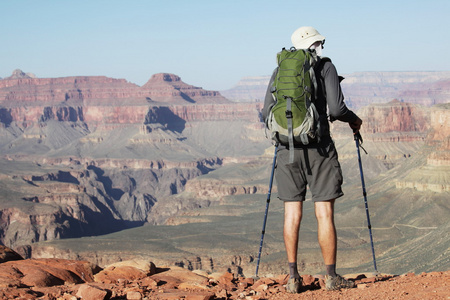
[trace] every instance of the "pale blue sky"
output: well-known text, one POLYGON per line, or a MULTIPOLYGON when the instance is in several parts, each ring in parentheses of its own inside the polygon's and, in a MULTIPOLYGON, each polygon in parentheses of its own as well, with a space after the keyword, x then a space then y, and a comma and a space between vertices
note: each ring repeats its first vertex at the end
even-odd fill
POLYGON ((214 1, 200 0, 145 1, 139 0, 80 0, 76 1, 60 0, 0 0, 0 77, 10 76, 13 70, 18 68, 33 73, 38 77, 59 77, 85 75, 103 75, 115 78, 122 78, 142 86, 154 73, 165 72, 177 74, 186 83, 212 90, 222 90, 230 88, 245 76, 270 75, 275 65, 275 54, 283 47, 291 47, 290 36, 294 30, 303 25, 315 27, 327 38, 323 55, 331 57, 341 75, 361 71, 450 71, 450 0, 409 1, 397 0, 304 1, 300 0, 271 1, 233 0, 214 1))

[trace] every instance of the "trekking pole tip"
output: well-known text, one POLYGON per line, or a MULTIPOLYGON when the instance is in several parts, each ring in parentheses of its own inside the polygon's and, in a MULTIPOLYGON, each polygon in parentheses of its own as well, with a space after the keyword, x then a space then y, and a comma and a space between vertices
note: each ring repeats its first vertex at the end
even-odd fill
POLYGON ((376 270, 371 274, 376 278, 381 278, 384 276, 377 270, 376 270))

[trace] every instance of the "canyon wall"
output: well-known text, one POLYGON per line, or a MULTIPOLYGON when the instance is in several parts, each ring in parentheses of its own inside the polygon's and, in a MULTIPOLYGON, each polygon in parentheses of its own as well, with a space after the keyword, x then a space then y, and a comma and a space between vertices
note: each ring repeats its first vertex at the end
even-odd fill
POLYGON ((230 102, 215 91, 208 91, 184 83, 181 78, 173 74, 162 73, 153 75, 147 83, 141 87, 128 82, 124 79, 118 79, 101 76, 85 76, 54 78, 41 78, 21 77, 14 76, 0 80, 0 104, 9 106, 20 105, 33 105, 33 103, 58 104, 71 103, 84 103, 90 105, 118 105, 133 103, 144 104, 150 101, 154 102, 185 103, 225 103, 230 102))
MULTIPOLYGON (((207 91, 187 84, 174 74, 161 73, 153 75, 146 84, 140 87, 124 80, 100 76, 90 77, 36 78, 19 75, 0 80, 0 219, 0 241, 12 248, 46 240, 102 234, 145 224, 183 224, 176 216, 196 208, 219 204, 228 196, 262 194, 267 192, 267 166, 271 157, 263 153, 272 146, 265 137, 261 116, 262 102, 232 103, 216 91, 207 91), (208 178, 207 174, 219 174, 208 178)), ((384 83, 380 78, 399 78, 382 74, 366 80, 361 79, 360 87, 356 88, 359 76, 347 78, 356 95, 377 101, 403 93, 399 100, 368 105, 357 111, 364 121, 362 131, 365 141, 374 145, 371 156, 392 170, 423 145, 433 149, 424 154, 427 159, 427 166, 449 168, 449 105, 436 105, 431 108, 408 102, 409 97, 415 101, 427 105, 449 100, 447 96, 447 82, 422 82, 424 88, 433 87, 431 92, 404 93, 394 87, 392 94, 380 87, 383 96, 379 98, 372 89, 364 90, 364 86, 384 83)), ((419 176, 423 170, 397 181, 397 189, 412 188, 444 192, 448 191, 448 184, 442 175, 432 175, 426 184, 419 176)), ((333 126, 333 136, 337 142, 348 140, 348 125, 335 122, 333 126)), ((354 146, 348 152, 344 147, 340 153, 343 160, 354 157, 354 146)), ((401 84, 402 89, 416 82, 404 79, 401 84)), ((253 86, 263 77, 250 80, 253 86)), ((438 74, 437 81, 446 74, 438 74)), ((382 171, 376 170, 374 177, 382 171)))
MULTIPOLYGON (((0 81, 0 124, 5 127, 14 122, 22 127, 27 127, 34 122, 44 122, 49 120, 92 123, 135 124, 150 123, 156 110, 163 112, 166 105, 172 113, 185 121, 226 120, 234 120, 241 119, 251 121, 257 121, 258 115, 254 112, 261 109, 261 104, 245 104, 229 107, 230 102, 215 91, 208 91, 184 83, 177 75, 162 73, 155 75, 142 87, 129 83, 123 79, 117 79, 100 76, 94 77, 36 78, 7 78, 0 81)), ((169 123, 173 121, 173 117, 162 117, 167 111, 160 115, 158 121, 169 123)))
POLYGON ((439 193, 450 192, 450 109, 450 105, 448 104, 439 105, 432 108, 430 114, 430 129, 426 138, 426 142, 430 150, 426 154, 426 164, 419 168, 410 172, 404 179, 397 181, 396 188, 410 188, 421 191, 431 191, 439 193))
MULTIPOLYGON (((159 219, 153 214, 155 203, 170 201, 170 196, 181 192, 188 181, 221 166, 223 160, 212 153, 195 149, 181 133, 187 125, 209 121, 259 123, 260 103, 233 104, 215 91, 208 91, 186 84, 176 75, 163 73, 154 75, 142 88, 124 80, 100 76, 90 77, 34 78, 17 71, 11 77, 0 80, 0 158, 1 162, 0 175, 0 214, 2 221, 0 228, 0 241, 8 246, 15 247, 46 240, 102 234, 140 225, 159 219), (16 165, 22 165, 24 169, 17 170, 16 165)), ((169 209, 169 217, 180 209, 169 209)))

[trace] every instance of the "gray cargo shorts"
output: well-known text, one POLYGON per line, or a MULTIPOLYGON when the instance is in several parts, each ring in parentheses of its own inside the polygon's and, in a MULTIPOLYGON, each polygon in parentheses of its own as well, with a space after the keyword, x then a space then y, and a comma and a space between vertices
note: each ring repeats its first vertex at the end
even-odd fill
POLYGON ((338 155, 332 140, 328 142, 314 147, 294 148, 294 163, 289 163, 289 150, 283 147, 278 147, 277 158, 277 163, 275 176, 278 189, 278 198, 283 201, 304 201, 308 185, 311 192, 313 201, 325 201, 341 197, 343 194, 341 187, 343 180, 342 171, 338 159, 338 155))

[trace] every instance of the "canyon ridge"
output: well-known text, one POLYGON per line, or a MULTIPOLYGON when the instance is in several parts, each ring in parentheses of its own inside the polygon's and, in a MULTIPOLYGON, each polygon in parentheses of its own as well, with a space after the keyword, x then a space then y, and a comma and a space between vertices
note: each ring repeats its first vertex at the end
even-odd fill
MULTIPOLYGON (((266 135, 261 117, 262 102, 268 77, 246 78, 230 91, 209 91, 185 83, 175 74, 154 74, 145 85, 139 86, 125 80, 99 76, 80 76, 57 78, 40 78, 16 69, 11 76, 0 81, 0 242, 28 258, 56 258, 85 260, 103 266, 119 261, 145 257, 160 265, 174 265, 191 270, 201 270, 209 273, 224 270, 247 276, 254 275, 274 147, 266 135)), ((365 121, 361 132, 364 139, 362 156, 378 265, 384 273, 399 274, 410 272, 446 271, 450 269, 449 237, 450 149, 450 72, 369 72, 346 75, 343 84, 346 101, 365 121)), ((372 260, 355 145, 349 127, 333 122, 332 129, 344 174, 344 195, 335 206, 339 241, 338 265, 346 274, 371 271, 372 260)), ((282 233, 282 207, 277 199, 274 188, 260 269, 260 274, 282 274, 286 271, 282 233)), ((318 248, 311 201, 307 201, 301 235, 304 242, 300 246, 302 270, 312 274, 322 272, 323 266, 318 248)))

